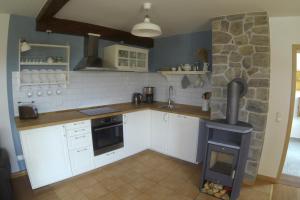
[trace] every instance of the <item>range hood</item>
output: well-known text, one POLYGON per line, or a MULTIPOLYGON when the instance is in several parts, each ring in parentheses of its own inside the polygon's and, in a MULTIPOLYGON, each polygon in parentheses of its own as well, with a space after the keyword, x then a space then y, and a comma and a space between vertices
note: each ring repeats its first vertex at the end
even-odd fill
POLYGON ((114 68, 110 68, 112 67, 107 68, 103 67, 103 63, 101 58, 99 57, 98 52, 98 40, 100 36, 99 34, 89 33, 88 36, 84 37, 84 56, 80 61, 75 67, 74 70, 76 71, 83 70, 87 71, 102 70, 102 71, 107 70, 112 71, 117 69, 114 68))

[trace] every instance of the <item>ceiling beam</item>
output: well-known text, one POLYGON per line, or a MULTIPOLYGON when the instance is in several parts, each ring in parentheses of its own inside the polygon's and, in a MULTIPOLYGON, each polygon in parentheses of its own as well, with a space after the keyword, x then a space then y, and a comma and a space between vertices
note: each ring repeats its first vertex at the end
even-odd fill
POLYGON ((46 21, 54 17, 57 12, 70 0, 47 0, 46 2, 39 13, 36 20, 39 21, 46 21))
POLYGON ((152 38, 137 37, 128 32, 107 27, 80 22, 69 20, 63 19, 59 19, 54 17, 59 11, 69 0, 47 0, 47 1, 41 10, 36 20, 36 30, 45 32, 50 31, 55 33, 68 34, 82 36, 86 36, 90 33, 100 34, 102 39, 108 40, 116 42, 122 42, 126 44, 135 45, 144 47, 148 48, 152 48, 154 43, 152 38))

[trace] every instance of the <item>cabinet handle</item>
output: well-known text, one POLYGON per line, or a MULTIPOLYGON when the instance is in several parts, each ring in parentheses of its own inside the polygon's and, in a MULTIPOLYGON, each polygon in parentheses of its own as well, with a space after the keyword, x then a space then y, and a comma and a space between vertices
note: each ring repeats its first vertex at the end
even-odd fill
POLYGON ((85 148, 81 150, 77 150, 78 154, 80 152, 87 151, 89 149, 85 148))
POLYGON ((164 114, 163 119, 166 123, 167 121, 167 115, 169 114, 165 113, 164 114))
POLYGON ((109 153, 105 154, 108 156, 115 154, 115 152, 111 152, 109 153))
POLYGON ((232 175, 232 179, 234 179, 235 174, 235 170, 233 170, 232 175))
POLYGON ((82 136, 75 137, 76 140, 81 138, 85 138, 87 136, 84 135, 82 136))

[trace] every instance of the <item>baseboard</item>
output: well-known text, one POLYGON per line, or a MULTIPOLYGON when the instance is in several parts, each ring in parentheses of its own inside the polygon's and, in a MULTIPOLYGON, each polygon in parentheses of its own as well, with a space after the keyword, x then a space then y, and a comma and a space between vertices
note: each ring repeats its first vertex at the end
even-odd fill
POLYGON ((23 171, 16 172, 11 174, 11 178, 14 179, 19 177, 26 176, 27 175, 27 171, 25 170, 23 171))
POLYGON ((296 187, 300 187, 300 177, 293 176, 284 174, 282 174, 278 182, 282 184, 296 187))
POLYGON ((278 182, 277 178, 267 176, 263 175, 257 175, 257 180, 266 181, 271 183, 274 184, 278 182))

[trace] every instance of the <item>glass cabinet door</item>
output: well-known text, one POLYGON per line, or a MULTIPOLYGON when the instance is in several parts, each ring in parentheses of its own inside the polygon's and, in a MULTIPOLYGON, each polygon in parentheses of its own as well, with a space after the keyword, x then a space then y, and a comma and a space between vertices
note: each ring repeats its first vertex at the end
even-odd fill
POLYGON ((126 50, 119 50, 118 53, 119 58, 128 58, 129 56, 129 52, 126 50))
POLYGON ((146 55, 147 54, 143 53, 138 52, 137 57, 138 59, 145 60, 146 59, 146 55))

